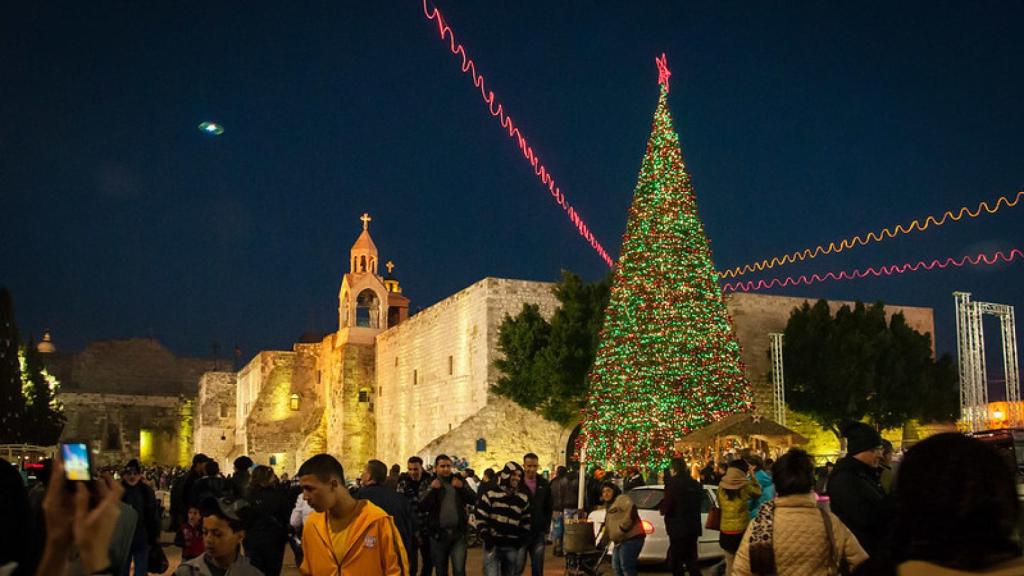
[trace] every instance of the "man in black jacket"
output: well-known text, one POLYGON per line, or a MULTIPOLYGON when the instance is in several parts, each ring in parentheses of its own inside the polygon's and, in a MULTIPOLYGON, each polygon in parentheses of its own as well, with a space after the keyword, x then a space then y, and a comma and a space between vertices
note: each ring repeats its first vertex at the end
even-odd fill
POLYGON ((183 476, 178 479, 172 484, 170 509, 172 521, 172 528, 177 531, 181 525, 187 521, 187 513, 194 483, 205 474, 204 470, 205 464, 209 459, 205 454, 199 453, 193 456, 191 469, 183 476))
POLYGON ((408 500, 415 518, 415 526, 412 544, 412 548, 407 548, 407 555, 410 567, 410 576, 430 576, 433 567, 429 545, 429 534, 427 529, 429 522, 429 515, 427 510, 419 501, 428 493, 433 477, 423 469, 423 460, 417 456, 411 456, 407 462, 407 472, 400 475, 396 491, 408 500))
POLYGON ((882 453, 882 438, 874 428, 861 422, 850 422, 843 427, 842 432, 847 439, 847 455, 838 461, 828 481, 828 492, 831 510, 853 533, 866 552, 873 558, 887 558, 886 544, 891 516, 891 509, 879 479, 878 469, 882 453))
POLYGON ((544 559, 546 539, 550 528, 553 510, 553 502, 551 489, 547 480, 537 473, 539 465, 538 455, 529 452, 523 458, 524 475, 522 484, 530 499, 530 506, 532 513, 530 525, 531 529, 525 546, 520 573, 525 566, 526 555, 530 556, 530 561, 532 576, 543 576, 544 570, 544 559))
POLYGON ((464 481, 453 473, 453 461, 449 456, 442 454, 435 457, 435 470, 437 475, 430 485, 430 489, 420 501, 427 511, 432 561, 437 576, 447 576, 450 560, 453 576, 465 576, 465 570, 467 547, 468 519, 466 507, 474 504, 476 499, 475 493, 468 487, 464 481))
POLYGON ((394 518, 395 524, 408 556, 411 550, 416 550, 413 546, 415 536, 416 524, 415 517, 409 502, 394 489, 387 486, 388 478, 388 466, 379 460, 369 460, 361 476, 362 485, 356 494, 356 498, 368 500, 379 507, 394 518))
POLYGON ((674 458, 671 463, 672 473, 664 488, 664 496, 659 507, 661 513, 665 518, 665 524, 670 543, 669 556, 673 576, 684 576, 684 568, 692 576, 701 576, 701 571, 698 565, 698 540, 702 532, 700 515, 704 495, 702 486, 687 473, 687 464, 683 458, 674 458))
POLYGON ((552 498, 553 517, 556 525, 555 536, 553 540, 554 556, 563 556, 562 548, 564 529, 564 522, 563 518, 565 508, 576 508, 576 494, 571 492, 568 470, 565 466, 558 466, 556 470, 556 476, 550 483, 552 498))
POLYGON ((158 544, 160 525, 157 503, 153 489, 142 481, 141 469, 138 460, 130 460, 122 470, 123 483, 125 491, 122 497, 122 501, 133 508, 138 516, 135 532, 130 547, 130 558, 129 562, 134 561, 134 576, 147 576, 149 549, 158 544))
POLYGON ((252 459, 244 455, 236 458, 233 462, 233 467, 234 471, 230 479, 231 482, 234 486, 233 490, 236 497, 247 499, 248 497, 250 478, 250 471, 254 463, 252 459))

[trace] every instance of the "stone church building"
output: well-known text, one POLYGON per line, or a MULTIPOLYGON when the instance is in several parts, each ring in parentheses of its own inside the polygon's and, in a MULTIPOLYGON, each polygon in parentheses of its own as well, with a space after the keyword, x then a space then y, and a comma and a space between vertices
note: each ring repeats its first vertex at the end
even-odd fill
MULTIPOLYGON (((363 215, 363 230, 352 247, 338 295, 338 330, 316 341, 296 342, 290 351, 261 351, 238 372, 211 370, 200 376, 194 410, 194 448, 225 463, 243 454, 291 475, 306 457, 324 451, 339 457, 350 476, 358 473, 369 458, 403 464, 414 453, 429 461, 440 452, 464 458, 476 469, 498 466, 531 451, 538 454, 543 468, 564 463, 572 427, 563 427, 490 392, 500 375, 493 364, 497 354, 498 328, 506 315, 517 315, 525 304, 536 304, 548 319, 557 307, 551 283, 487 277, 410 317, 408 301, 388 262, 381 272, 380 257, 368 230, 370 217, 363 215)), ((735 292, 727 297, 759 412, 772 415, 774 407, 770 382, 769 333, 783 331, 792 309, 804 303, 805 298, 735 292)), ((889 306, 889 313, 903 312, 910 327, 934 335, 933 311, 929 308, 889 306)), ((799 421, 789 424, 802 432, 814 425, 799 421)))

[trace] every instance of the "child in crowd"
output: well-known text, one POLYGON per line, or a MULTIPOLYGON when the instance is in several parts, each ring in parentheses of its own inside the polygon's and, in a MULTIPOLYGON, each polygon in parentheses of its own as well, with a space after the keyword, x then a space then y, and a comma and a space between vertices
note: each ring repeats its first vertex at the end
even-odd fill
POLYGON ((194 505, 190 505, 187 514, 187 521, 183 523, 179 532, 175 540, 175 544, 182 548, 182 560, 186 561, 201 555, 205 550, 203 535, 202 520, 199 508, 194 505))
POLYGON ((216 499, 210 498, 201 503, 200 511, 204 536, 205 550, 201 555, 180 564, 174 573, 175 576, 217 576, 230 574, 232 576, 263 576, 262 572, 251 566, 248 560, 241 552, 245 533, 243 516, 247 511, 248 504, 243 500, 224 498, 216 499))

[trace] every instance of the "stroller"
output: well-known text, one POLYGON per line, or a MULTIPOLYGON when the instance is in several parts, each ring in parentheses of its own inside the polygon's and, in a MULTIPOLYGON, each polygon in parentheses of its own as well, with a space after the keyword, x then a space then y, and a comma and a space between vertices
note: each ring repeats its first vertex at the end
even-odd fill
MULTIPOLYGON (((567 546, 565 553, 565 576, 599 576, 603 574, 602 570, 609 554, 610 544, 603 541, 605 536, 605 529, 602 522, 598 528, 596 536, 593 540, 577 548, 570 550, 571 546, 567 546)), ((590 523, 580 525, 589 527, 592 535, 593 528, 590 523)))

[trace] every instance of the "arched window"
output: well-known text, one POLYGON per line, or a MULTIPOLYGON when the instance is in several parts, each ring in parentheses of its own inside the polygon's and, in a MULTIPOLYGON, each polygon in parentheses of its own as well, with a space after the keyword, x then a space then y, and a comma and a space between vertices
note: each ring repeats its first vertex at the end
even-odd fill
POLYGON ((360 257, 360 272, 366 272, 367 270, 367 263, 366 256, 364 255, 360 257))
POLYGON ((298 393, 294 393, 290 395, 289 403, 289 407, 291 411, 298 411, 300 407, 300 397, 298 393))
POLYGON ((371 289, 366 289, 359 293, 356 302, 356 326, 374 328, 380 328, 380 302, 376 294, 371 289))
POLYGON ((359 391, 358 401, 361 403, 368 403, 370 400, 370 389, 366 388, 361 388, 359 391))
POLYGON ((376 274, 377 272, 377 263, 375 258, 371 257, 370 260, 370 269, 372 273, 376 274))

